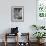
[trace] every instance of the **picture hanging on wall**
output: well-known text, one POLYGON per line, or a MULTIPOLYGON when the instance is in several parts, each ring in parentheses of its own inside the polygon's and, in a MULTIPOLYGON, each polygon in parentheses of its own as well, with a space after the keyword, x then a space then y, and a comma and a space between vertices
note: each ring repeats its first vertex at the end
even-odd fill
POLYGON ((12 6, 11 9, 11 21, 14 22, 23 22, 24 20, 24 6, 12 6))

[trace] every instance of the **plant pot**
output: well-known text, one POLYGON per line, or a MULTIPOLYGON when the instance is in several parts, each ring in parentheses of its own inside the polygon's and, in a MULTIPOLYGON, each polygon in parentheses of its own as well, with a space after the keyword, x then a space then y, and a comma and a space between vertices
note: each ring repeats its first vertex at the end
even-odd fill
POLYGON ((36 41, 40 44, 43 43, 45 39, 39 39, 36 41))
POLYGON ((37 43, 40 43, 40 39, 37 39, 37 43))
POLYGON ((44 40, 46 39, 40 39, 40 43, 44 43, 44 40))

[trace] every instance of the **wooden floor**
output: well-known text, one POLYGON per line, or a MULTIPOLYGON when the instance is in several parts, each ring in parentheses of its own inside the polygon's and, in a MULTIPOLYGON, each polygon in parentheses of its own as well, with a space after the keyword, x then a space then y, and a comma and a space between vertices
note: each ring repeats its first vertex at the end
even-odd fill
MULTIPOLYGON (((15 41, 14 43, 10 42, 10 44, 9 42, 7 46, 15 46, 15 41)), ((37 43, 32 43, 34 42, 30 43, 30 46, 37 46, 37 43)), ((0 41, 0 46, 4 46, 4 45, 3 41, 2 44, 0 41)), ((41 46, 46 46, 46 44, 45 42, 44 45, 41 46)), ((24 44, 24 46, 25 46, 25 45, 24 44)))

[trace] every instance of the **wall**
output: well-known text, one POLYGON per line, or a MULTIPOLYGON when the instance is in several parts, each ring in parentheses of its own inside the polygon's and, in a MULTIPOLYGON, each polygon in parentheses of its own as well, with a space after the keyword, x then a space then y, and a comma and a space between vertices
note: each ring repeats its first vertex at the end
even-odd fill
POLYGON ((32 36, 32 32, 33 32, 31 28, 29 27, 33 24, 36 24, 36 0, 0 0, 0 34, 5 33, 3 32, 8 32, 8 31, 11 32, 9 30, 7 31, 6 30, 12 27, 17 27, 15 26, 19 27, 19 32, 30 32, 31 37, 32 36), (11 6, 24 6, 24 22, 11 22, 11 6))

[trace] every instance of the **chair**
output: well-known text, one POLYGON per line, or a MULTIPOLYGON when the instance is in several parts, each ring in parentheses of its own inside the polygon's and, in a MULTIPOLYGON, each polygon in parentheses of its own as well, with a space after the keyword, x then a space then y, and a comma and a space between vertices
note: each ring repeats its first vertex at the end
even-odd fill
POLYGON ((17 36, 17 38, 15 38, 16 42, 16 45, 14 46, 18 46, 18 34, 12 34, 14 35, 7 33, 5 35, 5 46, 9 45, 8 44, 7 39, 11 37, 12 36, 17 36))
POLYGON ((7 43, 7 38, 14 37, 12 36, 17 36, 17 39, 15 37, 15 40, 17 40, 16 42, 16 46, 18 46, 18 32, 18 27, 14 28, 11 28, 11 33, 5 33, 5 46, 7 46, 8 42, 7 43))
POLYGON ((24 40, 24 41, 19 42, 19 46, 30 46, 30 42, 29 42, 29 33, 21 33, 21 36, 22 38, 20 38, 20 40, 24 40), (25 40, 24 39, 25 39, 25 40))

